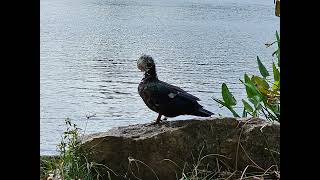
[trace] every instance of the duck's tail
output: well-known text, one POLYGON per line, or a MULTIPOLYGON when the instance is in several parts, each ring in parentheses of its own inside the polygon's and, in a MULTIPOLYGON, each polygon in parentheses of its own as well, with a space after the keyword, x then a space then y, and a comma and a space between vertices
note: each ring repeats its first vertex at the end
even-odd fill
POLYGON ((215 114, 205 109, 201 108, 203 107, 200 108, 192 114, 196 116, 206 117, 210 117, 210 116, 215 114))

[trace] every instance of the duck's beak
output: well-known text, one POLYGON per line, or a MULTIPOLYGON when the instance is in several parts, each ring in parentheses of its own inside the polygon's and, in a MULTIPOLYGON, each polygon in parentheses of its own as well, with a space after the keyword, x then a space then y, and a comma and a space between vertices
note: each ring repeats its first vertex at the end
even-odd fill
POLYGON ((138 69, 142 72, 146 70, 145 69, 144 67, 141 59, 138 59, 137 64, 138 69))
POLYGON ((142 72, 144 72, 144 68, 142 66, 138 66, 138 69, 142 72))

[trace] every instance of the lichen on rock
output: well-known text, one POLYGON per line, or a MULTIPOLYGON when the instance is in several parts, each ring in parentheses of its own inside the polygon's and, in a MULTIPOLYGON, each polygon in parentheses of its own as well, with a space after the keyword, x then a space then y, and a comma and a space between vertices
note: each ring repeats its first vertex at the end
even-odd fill
POLYGON ((168 121, 164 122, 159 125, 140 124, 123 127, 114 128, 106 132, 93 134, 86 136, 83 140, 83 147, 91 153, 89 160, 100 163, 113 170, 116 175, 112 173, 113 179, 122 179, 130 177, 133 179, 164 179, 168 180, 180 178, 182 172, 186 170, 187 166, 191 166, 196 163, 203 157, 207 155, 202 161, 203 164, 210 164, 211 169, 217 166, 216 162, 220 162, 219 167, 225 169, 229 169, 242 171, 249 165, 256 168, 248 168, 247 171, 253 171, 257 168, 266 169, 274 165, 280 168, 280 124, 271 122, 257 118, 246 119, 224 118, 203 118, 197 119, 174 121, 168 121))

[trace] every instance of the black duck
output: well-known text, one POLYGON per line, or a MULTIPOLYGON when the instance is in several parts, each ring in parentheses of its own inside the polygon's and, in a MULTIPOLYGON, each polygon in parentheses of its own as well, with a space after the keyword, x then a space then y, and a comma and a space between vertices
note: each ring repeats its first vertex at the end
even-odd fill
POLYGON ((161 122, 161 116, 170 117, 175 117, 181 115, 191 115, 204 117, 208 117, 215 114, 205 109, 196 101, 200 101, 200 99, 188 93, 182 89, 176 86, 171 85, 158 79, 156 71, 156 67, 154 61, 152 57, 147 55, 142 55, 137 62, 137 67, 143 72, 145 72, 144 77, 140 83, 138 89, 139 94, 147 106, 152 110, 159 114, 154 124, 161 122))

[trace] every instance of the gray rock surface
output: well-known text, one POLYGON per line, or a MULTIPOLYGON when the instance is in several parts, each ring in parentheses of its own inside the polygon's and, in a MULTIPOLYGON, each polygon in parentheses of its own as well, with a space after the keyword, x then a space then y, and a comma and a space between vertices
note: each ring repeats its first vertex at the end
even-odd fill
POLYGON ((273 165, 277 165, 280 169, 280 123, 271 123, 265 120, 256 118, 248 119, 222 118, 203 118, 197 119, 164 122, 159 125, 140 124, 123 127, 114 128, 106 132, 93 134, 86 136, 83 140, 83 147, 91 153, 88 159, 103 164, 113 170, 109 171, 113 179, 140 179, 147 180, 157 179, 164 180, 180 179, 182 172, 192 171, 193 165, 197 163, 202 157, 207 156, 201 160, 201 165, 209 165, 212 170, 217 166, 228 171, 233 171, 236 169, 242 171, 249 165, 252 167, 246 169, 248 171, 266 170, 273 165))

